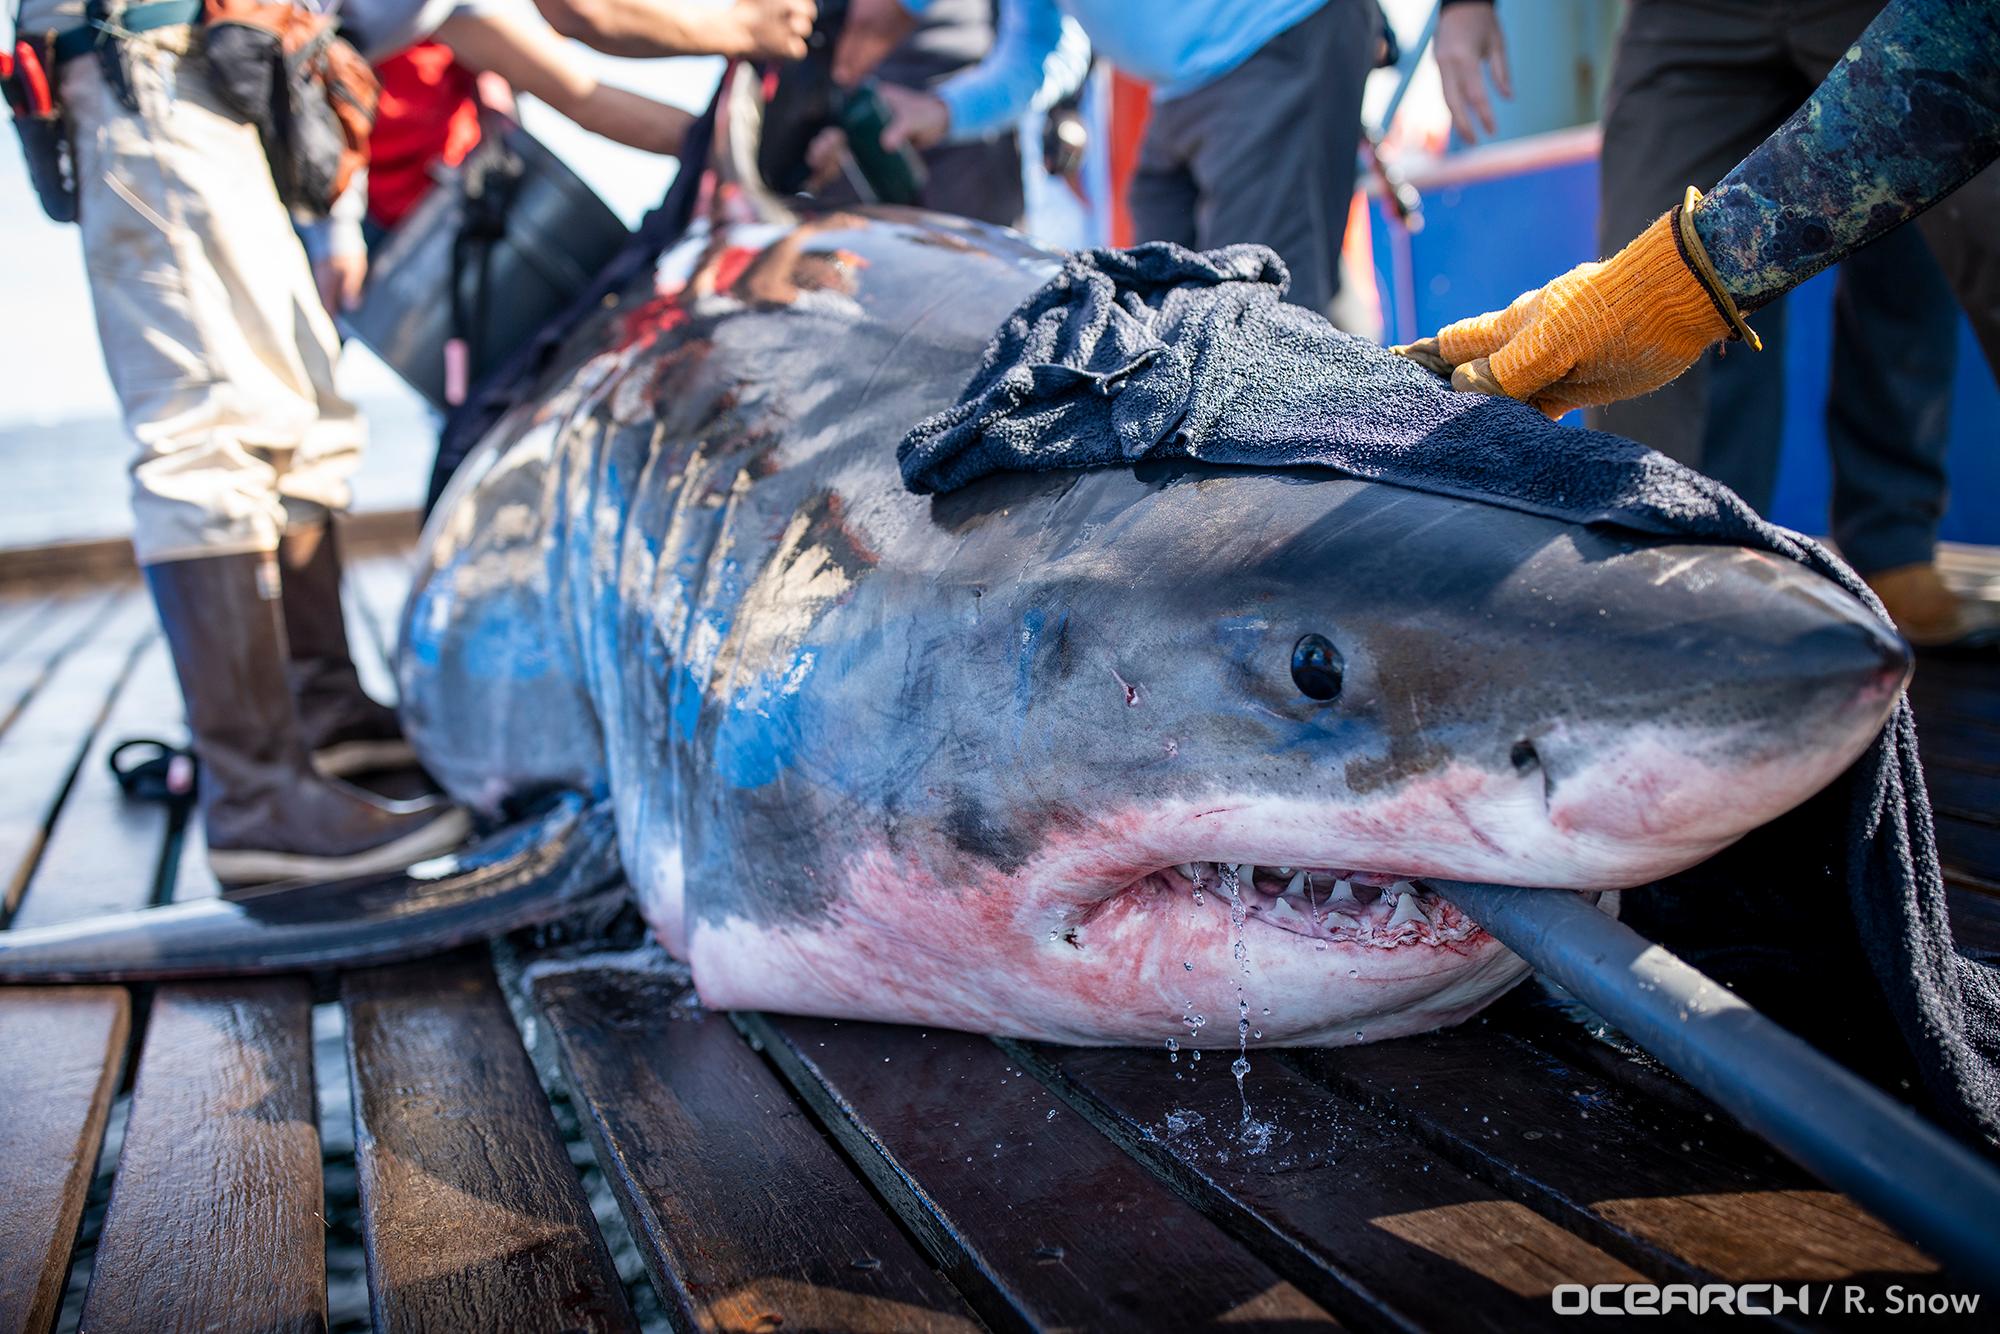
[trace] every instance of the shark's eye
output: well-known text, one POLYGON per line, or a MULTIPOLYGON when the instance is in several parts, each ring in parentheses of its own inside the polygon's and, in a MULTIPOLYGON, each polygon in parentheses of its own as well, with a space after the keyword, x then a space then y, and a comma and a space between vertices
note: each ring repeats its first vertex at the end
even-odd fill
POLYGON ((1326 637, 1316 633, 1308 633, 1298 640, 1292 653, 1291 674, 1295 685, 1308 698, 1318 701, 1330 701, 1340 694, 1342 686, 1344 662, 1340 653, 1326 637))

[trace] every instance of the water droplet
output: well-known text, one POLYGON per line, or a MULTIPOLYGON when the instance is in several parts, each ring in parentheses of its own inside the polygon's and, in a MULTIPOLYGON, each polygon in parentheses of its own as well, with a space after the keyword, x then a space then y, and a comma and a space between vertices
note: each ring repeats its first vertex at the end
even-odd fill
POLYGON ((1044 1245, 1036 1247, 1034 1254, 1038 1261, 1049 1263, 1059 1262, 1065 1258, 1066 1252, 1064 1247, 1051 1245, 1044 1245))
POLYGON ((850 1261, 850 1268, 861 1271, 873 1271, 881 1268, 882 1262, 876 1257, 860 1257, 850 1261))

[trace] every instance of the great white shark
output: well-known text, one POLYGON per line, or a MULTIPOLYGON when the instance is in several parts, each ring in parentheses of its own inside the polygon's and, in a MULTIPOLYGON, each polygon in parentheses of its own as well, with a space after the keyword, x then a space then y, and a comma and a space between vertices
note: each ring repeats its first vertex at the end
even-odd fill
POLYGON ((1667 542, 1316 471, 1157 465, 989 478, 935 499, 903 487, 894 447, 912 425, 953 401, 999 322, 1057 270, 1058 258, 1009 233, 938 216, 888 210, 700 227, 580 333, 538 397, 506 419, 455 478, 426 529, 397 661, 404 722, 428 769, 454 797, 497 824, 562 793, 554 812, 472 852, 372 885, 289 891, 52 932, 0 933, 0 979, 163 976, 342 963, 411 953, 550 915, 622 876, 659 941, 688 965, 705 1004, 929 1024, 1079 1043, 1237 1044, 1242 1013, 1261 1044, 1371 1041, 1460 1021, 1516 982, 1526 967, 1421 879, 1492 882, 1596 893, 1647 883, 1697 863, 1827 785, 1876 737, 1909 674, 1908 650, 1873 613, 1822 576, 1747 548, 1667 542))

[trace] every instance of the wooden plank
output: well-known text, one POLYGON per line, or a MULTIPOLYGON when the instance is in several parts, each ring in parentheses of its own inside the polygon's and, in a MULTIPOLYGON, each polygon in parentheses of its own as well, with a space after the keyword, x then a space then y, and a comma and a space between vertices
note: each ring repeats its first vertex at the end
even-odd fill
POLYGON ((1301 1076, 1269 1053, 1256 1054, 1240 1095, 1223 1052, 1196 1063, 1184 1052, 1172 1066, 1160 1050, 1084 1049, 1008 1043, 1006 1049, 1037 1069, 1126 1150, 1147 1162, 1202 1211, 1216 1218, 1317 1299, 1349 1321, 1407 1329, 1511 1330, 1566 1327, 1569 1321, 1553 1312, 1550 1295, 1557 1284, 1640 1282, 1643 1275, 1449 1163, 1373 1113, 1301 1076))
POLYGON ((182 836, 175 868, 172 895, 174 901, 219 896, 220 886, 209 866, 204 830, 198 817, 189 821, 182 836))
POLYGON ((1402 1115, 1438 1151, 1656 1277, 1677 1281, 1836 1281, 1860 1275, 1896 1276, 1909 1287, 1922 1287, 1937 1280, 1937 1266, 1843 1196, 1819 1187, 1718 1114, 1702 1114, 1513 1038, 1495 1026, 1477 1023, 1420 1038, 1357 1047, 1287 1053, 1295 1068, 1402 1115))
POLYGON ((1955 942, 1961 951, 1971 957, 1993 962, 2000 961, 2000 895, 1947 886, 1947 900, 1955 942))
POLYGON ((84 588, 42 600, 34 612, 12 637, 5 660, 0 660, 0 736, 4 736, 30 700, 62 665, 62 659, 95 633, 119 595, 109 588, 84 588))
POLYGON ((126 799, 108 767, 113 748, 134 737, 153 737, 175 744, 185 743, 181 701, 163 640, 155 634, 143 648, 92 739, 65 800, 57 811, 12 923, 18 927, 50 925, 94 915, 143 907, 154 900, 162 875, 171 815, 166 805, 126 799))
POLYGON ((321 1330, 326 1322, 322 1181, 310 1038, 310 993, 302 979, 281 978, 163 986, 155 993, 122 1151, 80 1323, 93 1331, 321 1330))
POLYGON ((28 646, 36 636, 39 627, 62 600, 59 595, 27 591, 0 596, 0 664, 28 646))
POLYGON ((67 655, 83 645, 102 628, 105 618, 123 594, 111 589, 82 590, 48 599, 41 614, 35 617, 10 646, 10 656, 0 664, 0 739, 5 735, 33 697, 56 673, 67 655))
POLYGON ((2000 729, 1992 732, 1952 722, 1928 726, 1919 718, 1919 749, 1926 768, 1947 767, 1975 774, 2000 774, 2000 729))
POLYGON ((598 1157, 661 1295, 681 1327, 703 1330, 893 1329, 970 1331, 977 1328, 957 1294, 937 1275, 726 1019, 694 1008, 686 984, 651 973, 587 970, 543 974, 532 983, 536 1003, 556 1040, 560 1060, 598 1157))
POLYGON ((410 588, 413 566, 410 552, 382 553, 349 564, 345 579, 350 601, 350 635, 358 667, 362 670, 365 687, 377 698, 393 704, 398 697, 391 669, 402 613, 410 588))
POLYGON ((1182 1200, 989 1040, 965 1033, 750 1015, 741 1020, 989 1323, 1037 1328, 1120 1329, 1204 1328, 1251 1321, 1329 1328, 1335 1318, 1182 1200))
POLYGON ((7 1334, 51 1328, 62 1295, 71 1252, 104 1133, 106 1119, 123 1067, 131 1019, 128 994, 121 988, 26 988, 0 993, 0 1087, 11 1091, 0 1124, 0 1330, 7 1334))
POLYGON ((1990 663, 1926 658, 1920 661, 1908 692, 1922 729, 1927 723, 1927 715, 1948 716, 2000 726, 2000 682, 1990 663))
POLYGON ((1991 825, 2000 823, 2000 768, 1993 772, 1974 771, 1941 764, 1926 765, 1926 783, 1935 812, 1971 822, 1991 825))
POLYGON ((143 639, 153 633, 150 604, 134 589, 119 594, 101 627, 64 657, 59 671, 33 696, 0 743, 0 764, 5 766, 9 781, 0 785, 0 912, 13 913, 41 854, 46 834, 143 639))
MULTIPOLYGON (((55 583, 128 578, 136 569, 129 539, 118 537, 0 548, 0 589, 39 589, 55 583)), ((350 513, 341 519, 343 544, 350 553, 366 554, 385 549, 404 550, 414 541, 421 518, 413 509, 384 509, 350 513)))
POLYGON ((1941 813, 1936 819, 1937 842, 1940 861, 1946 880, 1992 892, 2000 892, 2000 827, 1990 824, 1972 822, 1941 813))
POLYGON ((503 1312, 510 1331, 629 1330, 637 1327, 511 1015, 482 949, 439 961, 355 973, 342 979, 362 1212, 373 1316, 379 1331, 447 1331, 490 1327, 503 1312))

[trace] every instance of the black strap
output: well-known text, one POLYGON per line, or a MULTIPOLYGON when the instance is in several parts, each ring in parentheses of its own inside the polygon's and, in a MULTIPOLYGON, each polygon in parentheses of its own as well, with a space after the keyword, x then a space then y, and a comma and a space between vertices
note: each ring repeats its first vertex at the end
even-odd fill
POLYGON ((154 738, 131 738, 117 745, 107 758, 107 763, 125 798, 182 807, 193 804, 198 788, 198 764, 192 748, 182 748, 154 738), (127 761, 125 757, 135 752, 144 752, 143 757, 127 761))

